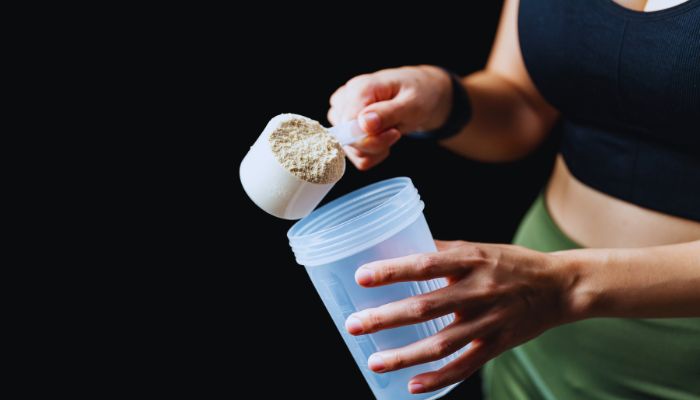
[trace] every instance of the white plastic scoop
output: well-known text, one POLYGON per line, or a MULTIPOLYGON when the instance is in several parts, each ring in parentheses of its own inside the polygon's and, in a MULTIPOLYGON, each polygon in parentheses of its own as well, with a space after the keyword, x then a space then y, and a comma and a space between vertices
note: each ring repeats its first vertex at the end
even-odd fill
POLYGON ((354 143, 366 137, 367 135, 360 127, 358 122, 355 118, 354 120, 347 121, 340 124, 327 129, 343 146, 354 143))
MULTIPOLYGON (((335 182, 324 184, 313 183, 303 180, 286 170, 276 159, 271 150, 269 143, 270 134, 274 131, 285 121, 293 118, 310 120, 304 116, 293 114, 282 114, 272 118, 244 158, 240 166, 240 180, 244 189, 253 202, 266 212, 280 218, 293 220, 302 218, 311 213, 333 186, 335 182)), ((342 145, 351 144, 367 136, 360 128, 356 120, 351 120, 327 129, 342 145)))

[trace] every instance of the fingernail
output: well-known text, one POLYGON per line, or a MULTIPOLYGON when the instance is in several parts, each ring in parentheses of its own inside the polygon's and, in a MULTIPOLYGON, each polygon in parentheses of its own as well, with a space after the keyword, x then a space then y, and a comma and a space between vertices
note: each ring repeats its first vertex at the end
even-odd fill
POLYGON ((425 389, 424 385, 420 383, 414 382, 409 382, 409 392, 414 393, 422 393, 425 389))
POLYGON ((363 130, 369 133, 377 132, 380 129, 381 123, 380 119, 377 113, 373 112, 368 112, 360 116, 360 123, 363 130))
POLYGON ((383 358, 379 355, 377 354, 373 354, 369 357, 368 361, 368 365, 371 370, 375 372, 381 372, 385 370, 386 369, 383 358))
POLYGON ((372 284, 374 279, 373 278, 373 272, 365 268, 361 268, 356 271, 355 278, 357 283, 364 286, 372 284))
POLYGON ((345 325, 346 329, 349 333, 354 335, 363 333, 363 327, 361 322, 358 318, 351 316, 346 320, 345 325))

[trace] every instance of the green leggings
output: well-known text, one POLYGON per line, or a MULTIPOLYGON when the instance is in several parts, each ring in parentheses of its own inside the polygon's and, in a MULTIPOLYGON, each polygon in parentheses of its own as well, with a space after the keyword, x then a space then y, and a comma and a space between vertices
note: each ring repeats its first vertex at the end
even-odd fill
MULTIPOLYGON (((483 370, 483 385, 487 399, 666 399, 700 399, 700 318, 641 319, 595 318, 557 327, 524 344, 504 353, 487 364, 483 370)), ((550 252, 581 247, 561 232, 548 213, 543 196, 540 196, 526 215, 513 242, 538 251, 550 252)))

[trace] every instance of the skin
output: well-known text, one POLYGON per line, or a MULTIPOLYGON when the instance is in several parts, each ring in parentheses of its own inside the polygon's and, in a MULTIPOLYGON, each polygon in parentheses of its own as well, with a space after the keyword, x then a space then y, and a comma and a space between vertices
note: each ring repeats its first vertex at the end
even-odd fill
MULTIPOLYGON (((438 252, 373 262, 360 267, 355 275, 359 285, 371 287, 398 282, 446 277, 450 285, 440 290, 353 314, 346 320, 346 329, 355 336, 393 327, 411 324, 454 313, 456 321, 436 335, 411 345, 374 354, 367 363, 378 374, 445 357, 471 342, 473 347, 442 369, 412 378, 408 390, 413 393, 433 391, 464 379, 493 357, 556 326, 595 317, 639 318, 700 317, 700 224, 633 205, 596 191, 575 179, 559 157, 545 195, 553 218, 566 234, 589 249, 544 253, 510 245, 436 241, 438 252)), ((521 56, 517 33, 517 0, 510 0, 505 3, 493 50, 485 69, 462 79, 473 106, 473 119, 459 134, 440 143, 454 153, 486 162, 510 161, 524 156, 539 145, 558 116, 558 112, 544 100, 528 76, 521 56)), ((444 123, 451 105, 451 87, 447 73, 431 65, 384 70, 354 78, 332 95, 328 118, 333 124, 356 117, 370 137, 346 148, 349 159, 361 170, 370 168, 388 157, 390 148, 406 132, 436 129, 444 123)), ((627 2, 622 5, 643 11, 645 1, 627 2)))
POLYGON ((645 0, 615 0, 616 3, 622 5, 622 6, 632 10, 639 11, 644 11, 645 7, 646 7, 647 1, 645 0))

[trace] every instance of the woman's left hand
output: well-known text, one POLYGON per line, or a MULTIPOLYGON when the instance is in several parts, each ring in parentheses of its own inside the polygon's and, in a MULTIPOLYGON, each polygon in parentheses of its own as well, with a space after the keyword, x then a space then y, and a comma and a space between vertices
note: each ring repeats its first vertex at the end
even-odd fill
POLYGON ((454 313, 455 321, 435 335, 404 347, 375 353, 368 360, 369 367, 375 372, 386 372, 440 359, 455 352, 471 342, 471 347, 460 356, 439 370, 415 376, 408 385, 411 393, 429 392, 463 380, 479 369, 482 365, 502 352, 535 337, 547 329, 576 319, 569 300, 570 288, 575 284, 575 277, 568 273, 559 255, 538 252, 512 245, 491 245, 454 241, 450 242, 436 241, 439 252, 414 255, 369 263, 358 269, 355 276, 357 283, 365 287, 371 287, 406 281, 416 281, 444 277, 449 281, 447 286, 435 291, 355 313, 346 320, 346 329, 353 335, 367 334, 390 328, 417 323, 454 313))

